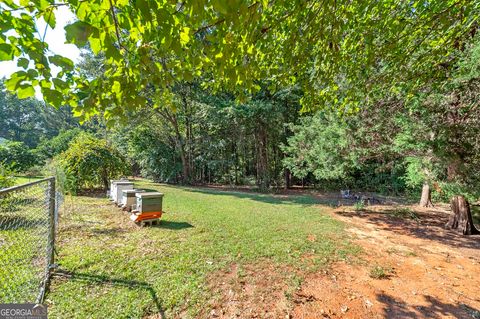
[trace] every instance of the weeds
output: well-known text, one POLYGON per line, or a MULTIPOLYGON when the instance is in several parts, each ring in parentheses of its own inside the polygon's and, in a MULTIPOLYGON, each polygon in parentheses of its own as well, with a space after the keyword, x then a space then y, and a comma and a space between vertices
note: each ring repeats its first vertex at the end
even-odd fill
POLYGON ((353 206, 354 210, 358 212, 359 211, 363 211, 365 208, 365 203, 363 201, 360 201, 356 202, 353 206))
POLYGON ((388 279, 393 273, 393 268, 389 267, 385 267, 377 265, 370 270, 370 277, 376 279, 388 279))
POLYGON ((418 222, 420 219, 417 213, 412 210, 408 208, 398 208, 396 209, 390 213, 393 217, 405 219, 411 219, 418 222))

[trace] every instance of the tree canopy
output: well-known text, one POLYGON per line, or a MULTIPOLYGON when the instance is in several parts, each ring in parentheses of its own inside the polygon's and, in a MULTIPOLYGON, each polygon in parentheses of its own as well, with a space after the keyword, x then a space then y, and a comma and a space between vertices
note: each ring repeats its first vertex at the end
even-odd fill
POLYGON ((78 0, 22 0, 18 3, 12 0, 4 0, 0 8, 0 60, 16 59, 23 70, 14 73, 6 83, 7 88, 16 92, 20 98, 33 96, 35 87, 39 87, 46 102, 57 106, 66 103, 82 118, 101 112, 112 121, 129 111, 146 105, 154 107, 171 104, 171 92, 176 83, 201 78, 202 85, 216 89, 224 89, 235 92, 239 100, 262 89, 258 81, 269 80, 271 90, 298 83, 304 91, 302 102, 305 109, 332 106, 344 112, 353 111, 380 92, 412 88, 429 81, 433 74, 443 73, 454 57, 456 50, 464 45, 464 36, 475 31, 480 9, 480 3, 471 0, 357 1, 316 1, 286 0, 264 1, 214 0, 185 1, 107 0, 82 1, 78 0), (45 30, 36 30, 35 19, 44 19, 51 28, 56 24, 55 13, 58 6, 68 6, 78 19, 65 27, 67 41, 81 48, 89 46, 95 54, 105 54, 103 79, 89 78, 77 73, 71 60, 48 51, 48 46, 43 40, 45 30), (61 71, 55 74, 52 65, 59 67, 61 71))

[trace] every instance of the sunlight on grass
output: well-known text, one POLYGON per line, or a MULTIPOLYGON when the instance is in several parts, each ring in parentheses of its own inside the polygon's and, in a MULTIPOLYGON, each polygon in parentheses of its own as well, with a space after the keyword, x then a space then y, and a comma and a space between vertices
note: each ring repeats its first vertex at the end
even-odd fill
POLYGON ((158 190, 165 193, 164 204, 165 213, 160 226, 140 228, 129 222, 127 214, 122 212, 103 198, 75 197, 66 199, 59 237, 59 261, 61 269, 68 272, 68 277, 57 277, 47 298, 51 303, 50 312, 52 317, 103 318, 107 312, 112 317, 140 317, 163 310, 170 314, 185 312, 192 316, 205 305, 210 296, 206 284, 209 276, 234 264, 245 264, 265 260, 273 263, 284 264, 303 271, 310 271, 356 252, 357 248, 348 243, 341 224, 325 214, 315 204, 315 200, 308 196, 293 196, 287 197, 250 193, 213 191, 208 189, 175 187, 143 182, 139 187, 158 190), (308 262, 303 257, 308 255, 308 262))
POLYGON ((43 178, 45 177, 37 176, 15 176, 14 179, 14 185, 20 185, 38 180, 43 178))

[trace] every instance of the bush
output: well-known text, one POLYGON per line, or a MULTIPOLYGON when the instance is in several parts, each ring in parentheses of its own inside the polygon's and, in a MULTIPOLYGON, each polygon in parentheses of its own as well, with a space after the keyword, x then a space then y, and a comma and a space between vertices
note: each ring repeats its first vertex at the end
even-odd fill
POLYGON ((12 171, 17 172, 23 172, 34 166, 37 162, 37 158, 29 148, 22 142, 9 141, 0 145, 0 162, 4 165, 9 167, 12 171))
POLYGON ((67 150, 71 141, 82 132, 78 127, 74 129, 68 130, 60 132, 57 136, 51 139, 43 140, 36 149, 36 152, 43 160, 52 158, 61 153, 67 150))
POLYGON ((440 182, 436 183, 432 190, 432 200, 436 202, 442 202, 449 203, 453 196, 460 195, 465 196, 467 200, 471 203, 476 202, 480 195, 476 188, 457 181, 452 182, 440 182))
MULTIPOLYGON (((123 175, 127 172, 125 160, 118 151, 111 147, 105 140, 99 139, 88 133, 81 133, 71 142, 69 148, 55 158, 54 163, 58 163, 59 168, 65 176, 65 190, 69 192, 75 193, 81 190, 103 187, 104 189, 108 188, 109 180, 123 175)), ((56 175, 60 175, 57 170, 56 175)))
POLYGON ((6 188, 14 185, 13 175, 12 172, 6 167, 0 163, 0 189, 6 188))
POLYGON ((58 157, 55 159, 51 159, 46 162, 43 170, 42 171, 43 176, 55 176, 56 180, 56 188, 60 193, 65 194, 67 190, 67 185, 74 185, 73 181, 67 181, 67 177, 63 166, 58 157))

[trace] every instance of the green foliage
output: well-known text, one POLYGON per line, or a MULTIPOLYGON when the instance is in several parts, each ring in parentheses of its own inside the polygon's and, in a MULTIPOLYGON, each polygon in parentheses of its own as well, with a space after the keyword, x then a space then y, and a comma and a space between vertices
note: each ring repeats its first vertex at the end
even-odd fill
POLYGON ((409 187, 419 188, 425 181, 431 185, 436 185, 433 194, 434 200, 450 201, 451 196, 461 194, 473 200, 477 199, 480 194, 477 190, 480 183, 477 172, 477 168, 480 163, 480 144, 477 139, 480 132, 480 111, 472 106, 478 104, 478 92, 480 88, 480 63, 477 58, 480 51, 480 40, 477 36, 458 53, 456 58, 449 68, 450 72, 447 78, 439 78, 437 84, 424 87, 422 94, 411 97, 406 105, 408 112, 404 113, 403 118, 407 119, 408 125, 402 126, 403 132, 396 136, 409 136, 410 143, 405 143, 404 152, 412 155, 406 157, 407 167, 407 174, 405 180, 409 187))
POLYGON ((23 172, 27 170, 33 166, 37 163, 37 158, 31 150, 22 142, 17 142, 9 141, 0 145, 0 163, 7 166, 16 172, 23 172))
POLYGON ((46 159, 52 158, 63 152, 67 150, 71 141, 78 135, 82 132, 80 128, 74 128, 74 129, 63 131, 56 136, 50 139, 43 139, 36 149, 36 153, 43 158, 46 159))
POLYGON ((337 113, 323 112, 316 114, 303 117, 299 124, 291 126, 292 134, 282 149, 286 153, 283 163, 292 173, 296 178, 314 178, 316 187, 328 190, 349 189, 359 189, 397 195, 403 193, 405 189, 405 183, 403 177, 405 169, 401 159, 396 158, 388 148, 384 145, 389 142, 377 138, 385 135, 380 131, 385 128, 378 122, 378 118, 384 118, 383 114, 365 121, 364 114, 353 115, 347 118, 339 117, 337 113))
POLYGON ((334 117, 334 115, 322 113, 318 113, 313 116, 303 118, 300 124, 291 126, 293 134, 288 140, 288 144, 282 148, 287 155, 284 161, 284 165, 291 170, 294 175, 300 178, 306 177, 308 173, 312 173, 317 179, 328 180, 343 178, 353 169, 357 166, 358 159, 358 155, 352 152, 355 140, 346 123, 334 117))
POLYGON ((360 200, 360 201, 355 202, 353 206, 355 211, 361 211, 365 210, 365 205, 364 201, 360 200))
POLYGON ((107 188, 109 184, 109 179, 117 178, 126 173, 127 169, 124 159, 117 151, 107 144, 105 140, 99 139, 87 133, 81 133, 71 142, 68 149, 64 152, 58 155, 54 160, 59 163, 65 176, 66 183, 65 187, 67 191, 75 193, 81 190, 100 187, 107 188))
POLYGON ((12 186, 13 186, 14 182, 13 172, 7 167, 4 164, 0 163, 0 189, 6 188, 12 186))
POLYGON ((56 5, 53 0, 16 2, 8 0, 3 2, 0 14, 0 60, 13 60, 16 56, 34 63, 20 62, 25 69, 14 73, 7 83, 8 88, 23 96, 32 95, 32 86, 39 87, 46 101, 57 106, 64 103, 71 104, 82 117, 94 115, 98 110, 103 111, 107 119, 114 120, 144 106, 162 106, 176 83, 190 82, 201 75, 203 84, 217 90, 224 89, 236 92, 239 100, 262 89, 257 81, 272 80, 271 89, 300 83, 305 93, 302 102, 306 109, 317 108, 334 102, 334 106, 343 112, 355 111, 363 100, 364 95, 375 95, 378 90, 413 89, 443 71, 436 66, 450 61, 455 52, 455 46, 463 43, 463 38, 475 24, 480 9, 475 1, 463 0, 453 3, 449 0, 428 1, 398 1, 312 2, 281 0, 272 5, 267 1, 237 1, 227 0, 182 2, 148 1, 87 1, 67 0, 62 3, 75 13, 77 20, 65 27, 67 41, 81 48, 89 46, 95 54, 105 54, 105 78, 101 81, 80 76, 72 72, 72 62, 62 57, 51 58, 47 44, 37 37, 35 18, 42 17, 51 28, 56 22, 56 5), (145 91, 153 82, 156 86, 153 95, 146 98, 145 91), (52 65, 60 66, 61 72, 54 75, 52 65), (325 6, 335 10, 324 10, 325 6))
POLYGON ((137 112, 132 112, 131 121, 117 126, 108 133, 112 144, 128 157, 134 168, 138 168, 143 176, 147 176, 159 181, 189 183, 220 183, 233 185, 248 184, 266 188, 272 185, 282 185, 284 167, 281 162, 283 155, 278 145, 285 141, 288 133, 283 123, 295 121, 298 116, 298 90, 291 88, 272 94, 266 90, 254 96, 248 103, 237 104, 231 94, 215 94, 194 84, 183 83, 176 86, 173 94, 170 98, 175 111, 167 106, 153 110, 147 108, 137 112))
POLYGON ((436 184, 437 187, 432 191, 432 200, 440 202, 450 203, 451 198, 460 194, 466 197, 467 200, 471 203, 477 202, 480 196, 480 192, 477 187, 478 184, 473 184, 474 186, 461 181, 441 181, 436 184))
MULTIPOLYGON (((425 182, 429 184, 434 191, 434 200, 447 200, 455 191, 471 198, 478 198, 479 193, 480 179, 476 171, 480 162, 480 144, 477 139, 480 132, 480 110, 473 106, 478 104, 478 94, 480 87, 480 64, 476 58, 480 51, 480 40, 477 36, 464 44, 462 49, 455 52, 455 56, 445 67, 445 72, 437 75, 431 83, 424 84, 421 91, 416 94, 403 90, 393 92, 381 90, 377 91, 377 96, 364 106, 362 111, 345 118, 339 117, 336 112, 324 112, 309 117, 294 128, 294 133, 285 149, 287 156, 283 163, 298 177, 308 177, 310 173, 317 178, 329 178, 327 185, 334 188, 345 187, 366 189, 396 194, 400 194, 405 191, 418 193, 425 182), (331 132, 343 133, 332 137, 331 132)), ((318 180, 323 185, 323 179, 318 180)))
POLYGON ((177 176, 181 174, 181 161, 174 149, 166 140, 168 139, 160 132, 156 132, 146 127, 137 127, 132 133, 128 135, 128 141, 125 141, 129 148, 129 155, 141 169, 142 176, 153 178, 154 180, 168 183, 177 182, 177 176))
POLYGON ((4 81, 0 79, 0 137, 11 140, 25 143, 29 148, 33 148, 37 147, 40 141, 51 138, 57 135, 60 131, 69 129, 77 124, 73 117, 69 108, 56 109, 52 107, 48 107, 41 102, 34 99, 27 99, 21 100, 6 90, 4 85, 4 81))
POLYGON ((56 105, 68 103, 80 120, 95 117, 98 131, 108 137, 106 126, 111 127, 121 119, 141 118, 145 123, 128 123, 129 128, 146 136, 144 141, 137 135, 129 147, 117 145, 144 174, 166 181, 199 182, 244 183, 254 180, 260 188, 283 185, 284 167, 303 180, 333 187, 341 186, 374 189, 386 193, 400 194, 406 187, 416 190, 424 181, 478 185, 480 179, 473 173, 479 162, 480 147, 476 137, 480 134, 479 111, 471 106, 478 104, 479 44, 475 35, 480 7, 470 1, 441 1, 318 3, 281 1, 271 5, 267 2, 233 2, 225 0, 176 4, 153 1, 81 2, 69 0, 64 2, 79 18, 65 28, 67 41, 80 47, 90 48, 93 53, 85 53, 78 73, 71 61, 48 52, 47 45, 36 37, 33 16, 44 19, 50 27, 55 25, 55 3, 24 1, 19 5, 9 0, 0 14, 2 59, 18 58, 19 70, 4 85, 22 97, 31 96, 33 86, 40 87, 46 101, 56 105), (296 121, 300 102, 304 111, 322 109, 322 113, 305 116, 301 125, 296 121), (56 76, 51 73, 52 64, 62 69, 56 76), (335 10, 322 10, 327 5, 334 5, 335 10), (7 38, 6 31, 15 33, 7 38))

